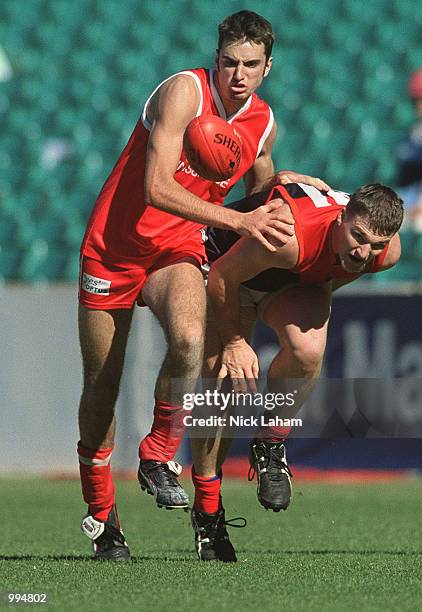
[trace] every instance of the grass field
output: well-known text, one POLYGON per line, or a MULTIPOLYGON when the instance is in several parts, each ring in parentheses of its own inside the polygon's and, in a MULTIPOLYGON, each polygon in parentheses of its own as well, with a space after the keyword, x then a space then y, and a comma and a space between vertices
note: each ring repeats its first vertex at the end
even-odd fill
POLYGON ((50 481, 42 479, 0 479, 2 522, 0 565, 0 591, 48 593, 48 610, 79 611, 199 611, 231 610, 245 612, 251 610, 323 611, 420 610, 422 603, 422 536, 420 527, 422 500, 421 483, 419 479, 383 484, 348 485, 296 484, 292 505, 286 513, 268 513, 257 504, 254 485, 236 481, 225 482, 224 499, 228 518, 241 515, 248 519, 246 529, 231 530, 231 538, 238 552, 238 564, 199 563, 193 551, 193 537, 188 513, 156 509, 151 497, 139 492, 135 481, 121 481, 116 484, 120 515, 133 557, 130 564, 109 564, 90 561, 89 542, 78 529, 83 509, 78 481, 50 481))

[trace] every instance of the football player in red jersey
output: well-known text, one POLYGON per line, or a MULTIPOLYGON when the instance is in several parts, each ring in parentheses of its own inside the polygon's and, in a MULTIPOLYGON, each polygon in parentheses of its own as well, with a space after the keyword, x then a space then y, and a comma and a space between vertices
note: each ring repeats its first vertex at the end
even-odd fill
POLYGON ((256 13, 243 11, 227 18, 220 26, 215 70, 197 69, 184 71, 164 81, 147 100, 141 117, 98 197, 89 221, 81 249, 79 329, 84 371, 84 382, 79 413, 80 438, 78 450, 83 496, 89 511, 82 523, 83 532, 93 541, 96 556, 103 559, 126 560, 130 555, 117 518, 110 465, 115 429, 114 407, 118 395, 128 334, 135 304, 149 306, 166 332, 168 351, 156 383, 154 417, 151 432, 140 442, 138 479, 142 488, 154 495, 157 505, 169 508, 188 507, 188 497, 177 480, 181 468, 173 460, 183 434, 181 396, 198 376, 202 361, 206 298, 200 266, 206 259, 201 230, 207 225, 233 230, 242 236, 251 237, 271 251, 276 249, 268 240, 280 245, 294 232, 291 217, 275 202, 246 214, 218 206, 234 183, 243 177, 247 193, 253 193, 266 185, 301 180, 322 188, 326 185, 322 181, 288 172, 274 173, 271 151, 276 132, 271 108, 254 93, 271 69, 271 53, 274 37, 271 25, 256 13), (243 139, 243 152, 239 170, 232 179, 218 183, 205 180, 192 171, 182 150, 184 130, 193 117, 204 114, 215 114, 232 123, 243 139), (174 379, 187 381, 180 394, 170 392, 174 379))
MULTIPOLYGON (((291 406, 283 406, 282 419, 294 417, 312 390, 320 374, 325 347, 333 290, 366 274, 385 270, 395 265, 400 257, 400 241, 398 232, 403 219, 403 201, 388 187, 377 184, 361 187, 352 196, 338 191, 322 191, 303 184, 288 184, 231 204, 235 210, 249 211, 278 197, 291 211, 295 220, 295 235, 274 252, 270 252, 257 242, 224 230, 210 229, 207 253, 212 264, 208 280, 208 291, 211 303, 206 340, 204 378, 219 379, 230 378, 236 392, 256 391, 255 381, 259 373, 258 358, 249 343, 253 328, 258 317, 274 330, 280 341, 280 350, 271 363, 268 372, 268 391, 287 394, 296 391, 291 406)), ((200 428, 191 432, 194 467, 195 499, 192 516, 197 551, 200 559, 237 560, 224 526, 224 512, 220 493, 222 464, 231 442, 221 429, 210 438, 201 438, 200 428)), ((291 495, 290 471, 286 459, 284 441, 290 430, 273 420, 272 424, 260 428, 250 447, 251 472, 257 474, 259 502, 266 508, 276 511, 285 510, 289 504, 291 495)))

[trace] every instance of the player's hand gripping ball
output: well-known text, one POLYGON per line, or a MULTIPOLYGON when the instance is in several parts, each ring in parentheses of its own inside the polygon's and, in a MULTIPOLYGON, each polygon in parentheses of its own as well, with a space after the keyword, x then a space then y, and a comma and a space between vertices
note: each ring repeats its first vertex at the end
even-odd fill
POLYGON ((183 150, 192 169, 203 178, 216 182, 222 181, 230 178, 238 171, 242 153, 242 143, 241 138, 232 125, 228 123, 223 119, 214 115, 203 115, 193 119, 186 128, 183 141, 183 150))

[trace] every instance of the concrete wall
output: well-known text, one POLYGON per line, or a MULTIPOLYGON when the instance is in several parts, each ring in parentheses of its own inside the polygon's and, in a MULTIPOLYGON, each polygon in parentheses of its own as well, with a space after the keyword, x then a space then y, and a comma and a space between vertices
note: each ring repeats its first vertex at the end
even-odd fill
MULTIPOLYGON (((0 355, 0 445, 1 471, 38 472, 75 470, 77 466, 75 447, 78 439, 77 411, 81 387, 81 361, 77 333, 77 303, 76 288, 70 284, 45 287, 7 286, 0 289, 1 318, 0 323, 1 350, 0 355)), ((113 459, 114 467, 123 468, 136 465, 137 447, 140 437, 148 430, 152 417, 154 378, 152 373, 158 371, 163 355, 164 343, 161 331, 149 310, 137 308, 135 314, 126 357, 125 370, 117 409, 118 419, 117 443, 113 459)))
MULTIPOLYGON (((8 286, 0 288, 1 317, 0 322, 0 442, 1 472, 77 472, 77 461, 75 448, 78 438, 77 411, 81 387, 81 360, 77 335, 77 303, 76 288, 67 284, 46 287, 8 286)), ((361 296, 342 294, 335 300, 326 354, 325 372, 328 377, 344 381, 365 378, 378 381, 384 400, 364 407, 383 415, 395 437, 422 437, 421 387, 422 373, 422 327, 420 321, 422 299, 420 295, 361 296)), ((164 355, 164 341, 162 332, 149 310, 136 308, 128 346, 120 396, 116 410, 118 422, 113 468, 136 468, 139 439, 149 430, 152 419, 154 382, 164 355)), ((267 328, 258 328, 255 340, 263 373, 277 350, 277 345, 267 328)), ((317 393, 304 408, 309 424, 320 417, 315 404, 319 398, 317 393)), ((187 458, 188 442, 182 446, 178 459, 183 462, 187 458)), ((327 411, 327 400, 322 398, 319 409, 327 411)), ((338 405, 346 404, 344 398, 338 405)))

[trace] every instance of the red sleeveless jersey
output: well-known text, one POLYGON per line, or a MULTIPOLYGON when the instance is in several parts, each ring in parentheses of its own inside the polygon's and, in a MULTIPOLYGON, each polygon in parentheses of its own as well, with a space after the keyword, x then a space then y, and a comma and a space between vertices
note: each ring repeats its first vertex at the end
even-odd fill
MULTIPOLYGON (((146 114, 147 105, 157 88, 146 102, 143 112, 127 144, 99 194, 89 221, 81 249, 81 255, 116 265, 120 264, 128 268, 140 266, 149 267, 164 253, 177 249, 204 253, 201 230, 204 226, 195 222, 186 220, 148 205, 144 199, 144 179, 147 145, 151 127, 146 114)), ((211 203, 221 205, 230 188, 251 168, 259 154, 273 126, 273 115, 270 107, 255 94, 249 97, 242 108, 231 117, 227 117, 213 79, 214 71, 201 68, 177 73, 188 75, 194 79, 200 93, 200 103, 196 115, 211 114, 223 117, 236 128, 243 141, 242 158, 238 172, 230 179, 217 183, 203 179, 192 170, 183 151, 174 178, 186 189, 202 199, 211 203)))
POLYGON ((295 220, 295 231, 299 246, 299 256, 295 267, 290 270, 299 274, 301 282, 310 283, 320 283, 335 279, 344 279, 357 278, 364 273, 374 273, 380 270, 388 250, 388 244, 368 265, 363 273, 351 273, 344 270, 333 249, 330 229, 335 222, 339 214, 347 204, 350 198, 349 194, 337 191, 322 192, 315 188, 304 184, 290 184, 283 187, 279 186, 275 188, 290 206, 295 220))
MULTIPOLYGON (((289 284, 299 282, 317 284, 336 279, 344 279, 353 280, 365 273, 373 273, 380 271, 388 251, 388 244, 367 266, 362 273, 350 273, 343 269, 333 249, 331 230, 339 214, 346 206, 350 198, 349 194, 338 191, 325 192, 305 184, 292 183, 282 186, 277 186, 271 190, 258 193, 237 202, 232 202, 227 206, 240 212, 249 212, 279 196, 289 204, 295 221, 295 233, 299 248, 298 261, 292 269, 269 268, 241 284, 251 289, 264 292, 275 292, 289 284)), ((230 249, 241 237, 234 232, 217 228, 208 228, 206 248, 210 263, 215 261, 230 249)))

